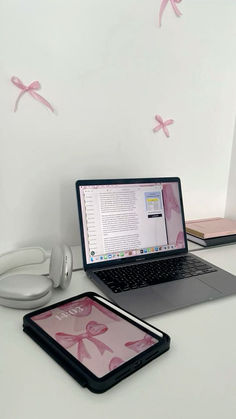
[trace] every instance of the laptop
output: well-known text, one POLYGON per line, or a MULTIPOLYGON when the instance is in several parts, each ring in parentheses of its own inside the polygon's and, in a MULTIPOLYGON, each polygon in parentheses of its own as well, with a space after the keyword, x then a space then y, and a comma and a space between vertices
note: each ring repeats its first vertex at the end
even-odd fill
POLYGON ((83 266, 86 273, 103 293, 118 305, 139 317, 145 318, 195 304, 219 298, 236 293, 236 277, 188 252, 180 178, 170 178, 119 179, 105 180, 78 180, 76 184, 83 262, 83 266))

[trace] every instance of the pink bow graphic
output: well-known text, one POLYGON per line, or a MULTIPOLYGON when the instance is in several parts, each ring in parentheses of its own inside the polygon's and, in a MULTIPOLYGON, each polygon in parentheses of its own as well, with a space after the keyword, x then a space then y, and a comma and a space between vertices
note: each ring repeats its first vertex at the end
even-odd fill
POLYGON ((54 110, 50 103, 40 95, 34 91, 40 89, 40 83, 37 81, 33 81, 29 86, 25 86, 20 79, 14 76, 11 79, 12 83, 17 87, 22 90, 19 95, 16 101, 14 109, 14 112, 16 112, 18 105, 20 99, 24 93, 28 92, 32 97, 40 102, 46 106, 53 112, 54 112, 54 110))
POLYGON ((144 338, 143 339, 132 342, 129 342, 125 343, 125 346, 131 349, 137 353, 139 353, 145 350, 156 343, 158 341, 150 336, 151 335, 145 334, 144 338))
MULTIPOLYGON (((159 18, 159 26, 161 26, 161 21, 163 13, 169 0, 162 0, 161 7, 160 5, 159 18)), ((180 17, 182 14, 178 8, 177 9, 176 3, 180 3, 181 0, 170 0, 172 6, 176 15, 176 16, 180 17)))
POLYGON ((110 360, 109 367, 109 371, 111 371, 115 369, 119 366, 124 363, 123 359, 122 359, 118 357, 114 357, 110 360))
POLYGON ((171 218, 171 214, 172 210, 176 212, 176 213, 180 213, 180 206, 174 194, 174 192, 171 184, 169 183, 163 185, 163 195, 165 210, 166 217, 169 221, 171 218))
POLYGON ((83 358, 91 358, 91 357, 84 344, 82 339, 87 339, 92 342, 96 346, 102 356, 105 351, 113 352, 113 350, 108 346, 99 340, 93 337, 95 336, 103 334, 108 330, 107 326, 100 324, 95 321, 90 321, 86 326, 86 332, 81 334, 77 335, 68 334, 60 332, 56 333, 55 336, 56 341, 62 345, 66 349, 78 343, 77 352, 77 356, 79 361, 83 362, 83 358))
POLYGON ((70 314, 73 316, 79 317, 83 317, 88 316, 91 312, 93 307, 97 308, 100 311, 108 317, 116 321, 120 320, 118 316, 114 313, 91 299, 87 297, 83 298, 83 299, 67 303, 59 307, 61 311, 62 310, 70 310, 70 314))
POLYGON ((184 235, 183 231, 180 231, 177 236, 176 241, 176 247, 179 248, 183 248, 185 244, 184 235))
POLYGON ((35 321, 36 320, 43 320, 48 318, 52 316, 52 311, 47 311, 47 312, 36 315, 31 318, 35 321))
POLYGON ((164 122, 161 116, 160 115, 156 115, 155 118, 159 123, 153 130, 154 132, 158 132, 161 129, 163 129, 164 133, 165 133, 166 137, 169 137, 169 132, 167 128, 167 126, 174 123, 174 120, 170 119, 169 119, 164 122))

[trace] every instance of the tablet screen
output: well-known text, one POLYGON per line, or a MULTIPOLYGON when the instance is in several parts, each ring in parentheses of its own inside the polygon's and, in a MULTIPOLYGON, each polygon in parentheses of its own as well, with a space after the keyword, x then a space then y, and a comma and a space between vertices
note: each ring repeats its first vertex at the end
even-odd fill
POLYGON ((144 331, 127 320, 112 311, 97 301, 88 297, 83 297, 58 306, 52 309, 31 317, 32 321, 34 322, 71 354, 95 375, 100 378, 104 376, 122 364, 133 358, 158 342, 158 338, 154 338, 148 331, 144 331))

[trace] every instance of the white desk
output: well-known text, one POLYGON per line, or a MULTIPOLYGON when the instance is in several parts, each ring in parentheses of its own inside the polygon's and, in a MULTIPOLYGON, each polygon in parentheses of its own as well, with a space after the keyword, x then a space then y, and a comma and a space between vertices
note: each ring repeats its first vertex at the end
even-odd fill
MULTIPOLYGON (((137 419, 151 418, 182 419, 236 419, 236 334, 235 330, 236 308, 236 295, 227 298, 195 306, 152 318, 148 321, 166 332, 172 337, 171 348, 168 352, 105 393, 96 395, 79 385, 22 331, 22 317, 27 312, 0 307, 0 334, 1 338, 0 351, 0 419, 37 419, 50 418, 63 419, 67 418, 100 419, 132 418, 137 419)), ((236 274, 236 244, 197 251, 197 255, 231 272, 236 274)), ((83 271, 74 272, 71 287, 63 292, 56 289, 51 303, 89 290, 98 291, 86 277, 83 271)))

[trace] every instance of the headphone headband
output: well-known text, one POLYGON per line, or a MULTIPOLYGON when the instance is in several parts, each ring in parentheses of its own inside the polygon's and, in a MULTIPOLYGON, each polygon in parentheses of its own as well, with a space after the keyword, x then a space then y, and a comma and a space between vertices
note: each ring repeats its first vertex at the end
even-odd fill
POLYGON ((1 275, 9 271, 9 270, 23 266, 35 264, 40 264, 46 261, 50 256, 43 248, 39 247, 25 247, 27 248, 22 248, 18 250, 11 251, 7 253, 0 255, 0 275, 1 275))

